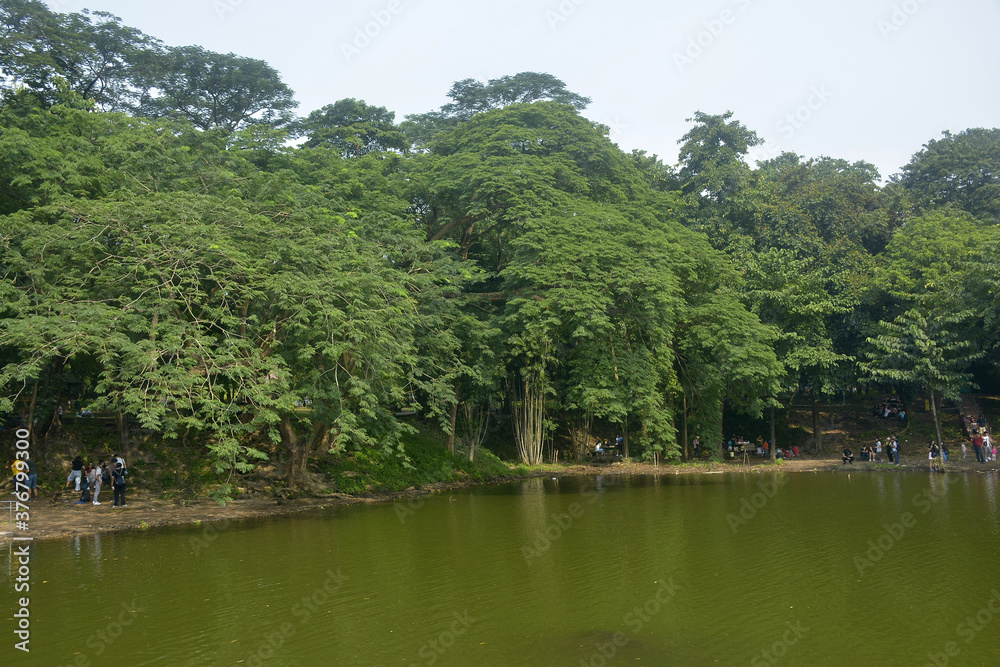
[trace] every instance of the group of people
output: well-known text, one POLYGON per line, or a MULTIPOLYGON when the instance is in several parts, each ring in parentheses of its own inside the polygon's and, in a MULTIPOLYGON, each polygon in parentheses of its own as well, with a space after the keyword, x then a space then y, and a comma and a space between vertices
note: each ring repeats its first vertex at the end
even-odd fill
MULTIPOLYGON (((977 415, 969 414, 963 416, 963 422, 968 433, 971 437, 971 441, 978 463, 997 462, 997 452, 996 445, 992 442, 986 418, 983 414, 977 415)), ((963 462, 967 455, 966 443, 962 442, 963 462)))
MULTIPOLYGON (((978 463, 997 462, 997 447, 988 433, 976 432, 972 437, 972 443, 976 457, 978 463)), ((967 449, 964 441, 962 445, 963 455, 963 460, 965 460, 967 453, 967 449)))
MULTIPOLYGON (((884 447, 881 438, 877 438, 874 445, 866 445, 862 446, 859 452, 862 461, 875 462, 880 463, 887 459, 889 463, 899 465, 899 459, 900 447, 895 435, 888 437, 884 447), (883 459, 883 451, 886 455, 886 459, 883 459)), ((842 455, 842 461, 844 464, 853 463, 855 454, 849 445, 844 448, 842 455)))
POLYGON ((113 491, 113 508, 126 507, 125 493, 128 474, 128 469, 124 459, 116 453, 109 461, 99 460, 97 464, 85 463, 79 455, 75 457, 72 463, 72 469, 67 479, 67 489, 75 483, 75 490, 81 494, 80 499, 77 504, 91 503, 96 506, 102 504, 98 499, 102 487, 110 485, 113 491))
MULTIPOLYGON (((984 428, 980 427, 972 437, 972 443, 976 456, 977 462, 983 463, 991 461, 997 461, 997 449, 984 428)), ((943 465, 948 461, 951 454, 948 445, 931 439, 927 448, 930 470, 943 469, 943 465)), ((866 445, 860 449, 861 461, 882 462, 883 446, 881 439, 877 439, 874 446, 866 445)), ((887 441, 885 449, 888 461, 898 465, 900 448, 895 436, 891 436, 887 441)), ((842 460, 844 464, 853 463, 855 455, 849 444, 842 452, 842 460)), ((967 445, 964 441, 961 445, 963 462, 967 459, 968 451, 967 445)))
POLYGON ((893 396, 884 398, 873 405, 873 416, 884 419, 897 419, 902 421, 906 419, 906 415, 904 407, 902 403, 898 398, 893 396))
MULTIPOLYGON (((754 443, 740 436, 733 434, 726 444, 729 457, 734 458, 736 452, 751 452, 758 457, 770 457, 771 443, 759 435, 754 443)), ((790 449, 777 449, 775 452, 775 458, 782 458, 786 459, 798 457, 799 453, 799 446, 794 446, 790 449)))
POLYGON ((593 452, 595 454, 602 454, 610 451, 615 452, 613 451, 621 452, 623 445, 623 436, 617 436, 612 446, 611 441, 603 442, 599 439, 595 444, 593 452))
POLYGON ((944 463, 946 463, 950 454, 948 447, 943 443, 939 445, 936 441, 931 440, 928 446, 928 452, 929 468, 932 472, 939 466, 936 462, 940 461, 940 469, 944 471, 944 463))

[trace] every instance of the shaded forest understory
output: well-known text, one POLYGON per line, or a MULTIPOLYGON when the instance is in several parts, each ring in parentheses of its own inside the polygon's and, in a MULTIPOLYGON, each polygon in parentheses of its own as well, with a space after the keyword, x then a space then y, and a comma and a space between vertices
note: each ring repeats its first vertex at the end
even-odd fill
MULTIPOLYGON (((231 482, 230 496, 243 499, 281 499, 354 496, 381 497, 398 492, 522 477, 541 472, 556 474, 566 471, 615 472, 616 464, 589 464, 586 456, 574 461, 571 448, 559 450, 559 465, 553 465, 550 452, 542 468, 509 462, 518 456, 509 429, 496 428, 479 451, 473 464, 462 450, 453 455, 446 449, 447 435, 434 423, 414 421, 418 433, 406 439, 405 448, 412 467, 403 466, 400 457, 364 451, 348 456, 322 456, 309 467, 314 479, 311 493, 288 487, 278 451, 269 453, 277 463, 259 467, 251 473, 230 476, 216 472, 199 445, 160 441, 155 435, 132 432, 127 448, 120 447, 118 424, 113 417, 65 418, 65 428, 55 430, 43 446, 38 447, 41 486, 45 497, 71 502, 77 495, 64 489, 70 458, 78 454, 93 462, 123 451, 131 467, 130 492, 152 499, 185 501, 219 497, 218 489, 231 482), (495 449, 507 462, 495 456, 495 449)), ((905 423, 873 417, 869 396, 853 396, 847 401, 820 404, 818 414, 823 431, 821 451, 813 453, 812 404, 796 404, 782 413, 777 431, 783 448, 799 445, 804 460, 838 459, 840 451, 847 444, 855 449, 896 434, 904 457, 921 467, 925 461, 927 443, 936 436, 931 413, 915 402, 905 423)), ((946 441, 956 453, 963 435, 957 406, 944 406, 942 427, 946 441)), ((732 413, 726 425, 752 441, 770 425, 732 413)), ((688 465, 680 461, 657 468, 628 465, 625 470, 636 473, 663 472, 688 465)), ((977 398, 988 416, 1000 408, 1000 398, 981 396, 977 398)), ((720 457, 703 457, 705 464, 719 465, 720 457)), ((606 440, 613 440, 614 429, 608 424, 606 440)), ((739 467, 732 460, 723 467, 739 467)), ((755 465, 767 461, 753 458, 755 465)))

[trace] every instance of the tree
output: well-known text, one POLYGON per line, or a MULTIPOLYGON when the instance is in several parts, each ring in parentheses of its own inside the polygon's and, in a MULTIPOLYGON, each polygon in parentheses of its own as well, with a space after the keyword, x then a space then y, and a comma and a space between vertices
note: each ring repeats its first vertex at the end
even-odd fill
POLYGON ((454 83, 447 95, 453 101, 442 106, 441 110, 444 115, 466 121, 475 114, 520 103, 531 103, 541 101, 551 101, 572 106, 580 112, 590 104, 590 99, 567 90, 563 81, 547 73, 523 72, 514 75, 509 75, 489 80, 486 84, 473 79, 465 79, 454 83))
POLYGON ((526 231, 512 242, 511 261, 501 273, 508 298, 502 325, 509 338, 513 370, 522 373, 523 384, 543 383, 564 411, 577 423, 599 418, 624 429, 631 414, 640 434, 638 444, 646 453, 663 452, 674 455, 673 407, 667 396, 675 384, 670 343, 681 298, 672 265, 682 250, 656 225, 647 226, 607 206, 579 199, 565 201, 560 212, 530 222, 526 231))
POLYGON ((641 201, 647 190, 633 164, 589 121, 579 115, 572 107, 552 102, 535 102, 482 113, 435 141, 430 155, 421 156, 420 174, 414 183, 421 200, 420 218, 429 240, 454 239, 459 245, 459 254, 476 258, 484 268, 497 272, 505 265, 507 245, 526 221, 545 216, 567 193, 602 202, 615 202, 628 207, 631 194, 641 201))
POLYGON ((683 192, 704 195, 711 201, 725 202, 738 196, 749 185, 751 170, 744 160, 750 148, 763 142, 756 134, 737 121, 731 121, 733 111, 718 115, 711 115, 696 110, 694 117, 686 120, 696 124, 677 142, 682 144, 679 157, 680 169, 677 176, 683 185, 683 192))
POLYGON ((915 303, 933 304, 937 307, 947 306, 957 311, 965 309, 969 301, 969 295, 977 286, 981 253, 991 235, 991 230, 980 223, 968 213, 946 210, 932 212, 909 220, 906 225, 895 234, 886 251, 889 262, 886 271, 888 292, 906 307, 915 303))
MULTIPOLYGON (((817 403, 821 395, 833 393, 842 378, 841 370, 853 358, 836 350, 829 323, 831 316, 850 312, 853 304, 843 295, 832 291, 828 267, 816 258, 796 258, 794 251, 775 248, 764 252, 738 254, 734 256, 744 279, 744 296, 750 310, 778 332, 773 345, 774 350, 786 373, 782 389, 790 403, 801 388, 808 387, 813 400, 813 422, 814 446, 818 454, 822 442, 817 403)), ((775 429, 772 411, 771 442, 774 445, 775 429)))
POLYGON ((334 149, 343 157, 356 157, 373 152, 383 152, 391 150, 404 151, 408 149, 409 142, 404 134, 394 124, 394 113, 383 107, 375 107, 349 97, 314 111, 298 123, 298 130, 307 137, 304 146, 311 148, 322 146, 334 149))
POLYGON ((483 83, 473 79, 466 79, 454 83, 447 94, 452 101, 442 106, 440 110, 408 116, 400 126, 416 149, 425 149, 434 137, 444 132, 454 130, 460 123, 471 119, 474 115, 516 104, 550 101, 571 106, 581 112, 592 101, 566 89, 564 82, 547 73, 523 72, 515 75, 509 75, 483 83))
POLYGON ((687 308, 678 326, 677 352, 685 391, 691 395, 703 442, 719 443, 719 453, 723 456, 724 436, 722 429, 723 403, 731 400, 736 408, 748 414, 759 416, 764 407, 769 407, 781 389, 779 383, 784 371, 771 346, 777 333, 773 328, 764 326, 755 315, 746 311, 736 295, 725 290, 716 290, 703 296, 687 308))
POLYGON ((945 312, 912 308, 890 322, 880 322, 878 335, 867 339, 872 348, 867 355, 869 360, 861 366, 875 382, 924 388, 928 390, 938 443, 943 442, 937 408, 937 399, 957 399, 962 387, 970 383, 969 364, 981 354, 973 350, 972 344, 961 332, 963 325, 972 315, 971 311, 945 312))
POLYGON ((1000 221, 1000 129, 971 128, 954 135, 945 131, 942 138, 929 141, 892 180, 910 193, 914 201, 916 215, 950 204, 985 221, 994 222, 1000 221))
POLYGON ((147 86, 160 92, 157 96, 144 101, 141 112, 154 117, 176 114, 203 130, 218 129, 230 133, 248 125, 263 123, 278 127, 292 122, 291 112, 297 105, 292 91, 282 82, 279 73, 263 61, 236 55, 215 53, 198 46, 169 47, 159 60, 159 69, 146 80, 147 86))
POLYGON ((313 456, 367 447, 402 457, 401 437, 408 429, 391 414, 406 401, 411 388, 430 398, 427 416, 440 415, 456 372, 459 343, 448 328, 453 302, 442 294, 461 290, 470 270, 456 270, 452 254, 438 244, 428 244, 402 215, 408 202, 392 195, 390 160, 363 157, 344 161, 325 150, 300 151, 275 173, 263 172, 241 159, 218 133, 195 132, 173 121, 153 121, 59 105, 47 110, 31 106, 0 111, 0 151, 6 156, 26 155, 24 179, 9 184, 13 204, 0 221, 3 308, 0 312, 0 378, 8 410, 25 387, 56 386, 61 367, 88 368, 96 406, 111 410, 167 437, 190 437, 206 445, 210 459, 222 469, 245 473, 271 446, 277 449, 289 486, 316 488, 308 466, 313 456))
POLYGON ((44 104, 55 104, 60 80, 65 81, 69 89, 94 102, 98 108, 109 111, 135 111, 144 92, 143 81, 148 78, 161 51, 160 42, 136 29, 123 25, 121 19, 106 12, 89 12, 62 14, 51 12, 43 3, 32 0, 7 0, 0 9, 0 71, 6 78, 7 86, 24 85, 33 91, 44 104))
POLYGON ((754 210, 746 217, 753 220, 752 227, 744 231, 754 236, 758 247, 773 245, 795 248, 807 254, 815 253, 820 243, 831 249, 836 249, 841 259, 853 253, 877 254, 882 252, 892 235, 894 222, 878 184, 879 174, 875 166, 862 161, 850 162, 825 156, 804 160, 792 153, 783 153, 780 157, 758 164, 755 187, 760 193, 754 210))
POLYGON ((762 142, 756 134, 737 121, 731 120, 733 112, 729 111, 720 115, 710 115, 699 111, 686 121, 696 123, 679 141, 681 145, 677 178, 686 206, 683 216, 687 226, 706 233, 717 248, 723 248, 737 241, 748 225, 743 219, 754 206, 747 201, 751 195, 752 172, 744 160, 750 148, 762 142))

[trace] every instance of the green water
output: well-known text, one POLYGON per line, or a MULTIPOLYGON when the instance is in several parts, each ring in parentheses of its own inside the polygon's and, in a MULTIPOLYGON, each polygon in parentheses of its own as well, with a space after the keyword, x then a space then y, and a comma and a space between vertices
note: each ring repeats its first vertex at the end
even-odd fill
MULTIPOLYGON (((821 473, 539 479, 428 496, 421 502, 348 507, 292 518, 97 536, 34 544, 31 559, 31 654, 14 651, 12 606, 6 603, 1 664, 225 665, 876 665, 999 664, 1000 621, 986 605, 1000 585, 996 572, 1000 546, 997 474, 821 473), (884 553, 868 551, 881 537, 884 553)), ((8 581, 5 603, 14 596, 8 581)), ((992 605, 1000 613, 1000 592, 992 605)))

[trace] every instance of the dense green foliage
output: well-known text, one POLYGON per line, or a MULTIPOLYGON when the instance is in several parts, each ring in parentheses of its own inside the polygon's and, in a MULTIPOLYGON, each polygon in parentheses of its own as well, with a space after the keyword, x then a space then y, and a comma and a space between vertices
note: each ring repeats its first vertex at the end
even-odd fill
POLYGON ((731 116, 695 113, 675 168, 641 152, 626 154, 580 112, 588 101, 548 74, 524 73, 487 82, 459 81, 443 109, 396 124, 393 112, 352 99, 339 100, 292 122, 292 94, 265 63, 190 47, 167 47, 103 14, 59 15, 30 0, 4 3, 0 68, 5 78, 0 115, 0 409, 38 419, 40 435, 59 425, 55 407, 75 401, 117 416, 123 447, 142 432, 200 444, 218 472, 247 473, 262 459, 278 464, 289 486, 309 488, 316 464, 412 465, 403 443, 412 429, 395 413, 415 413, 437 422, 471 458, 491 424, 518 439, 532 464, 546 445, 579 455, 597 434, 622 433, 629 456, 678 458, 694 435, 718 447, 726 409, 760 415, 807 393, 812 400, 871 381, 891 392, 912 385, 948 398, 970 379, 970 361, 996 351, 998 264, 995 130, 971 130, 930 143, 884 188, 871 164, 786 154, 751 167, 744 157, 761 139, 731 116))

